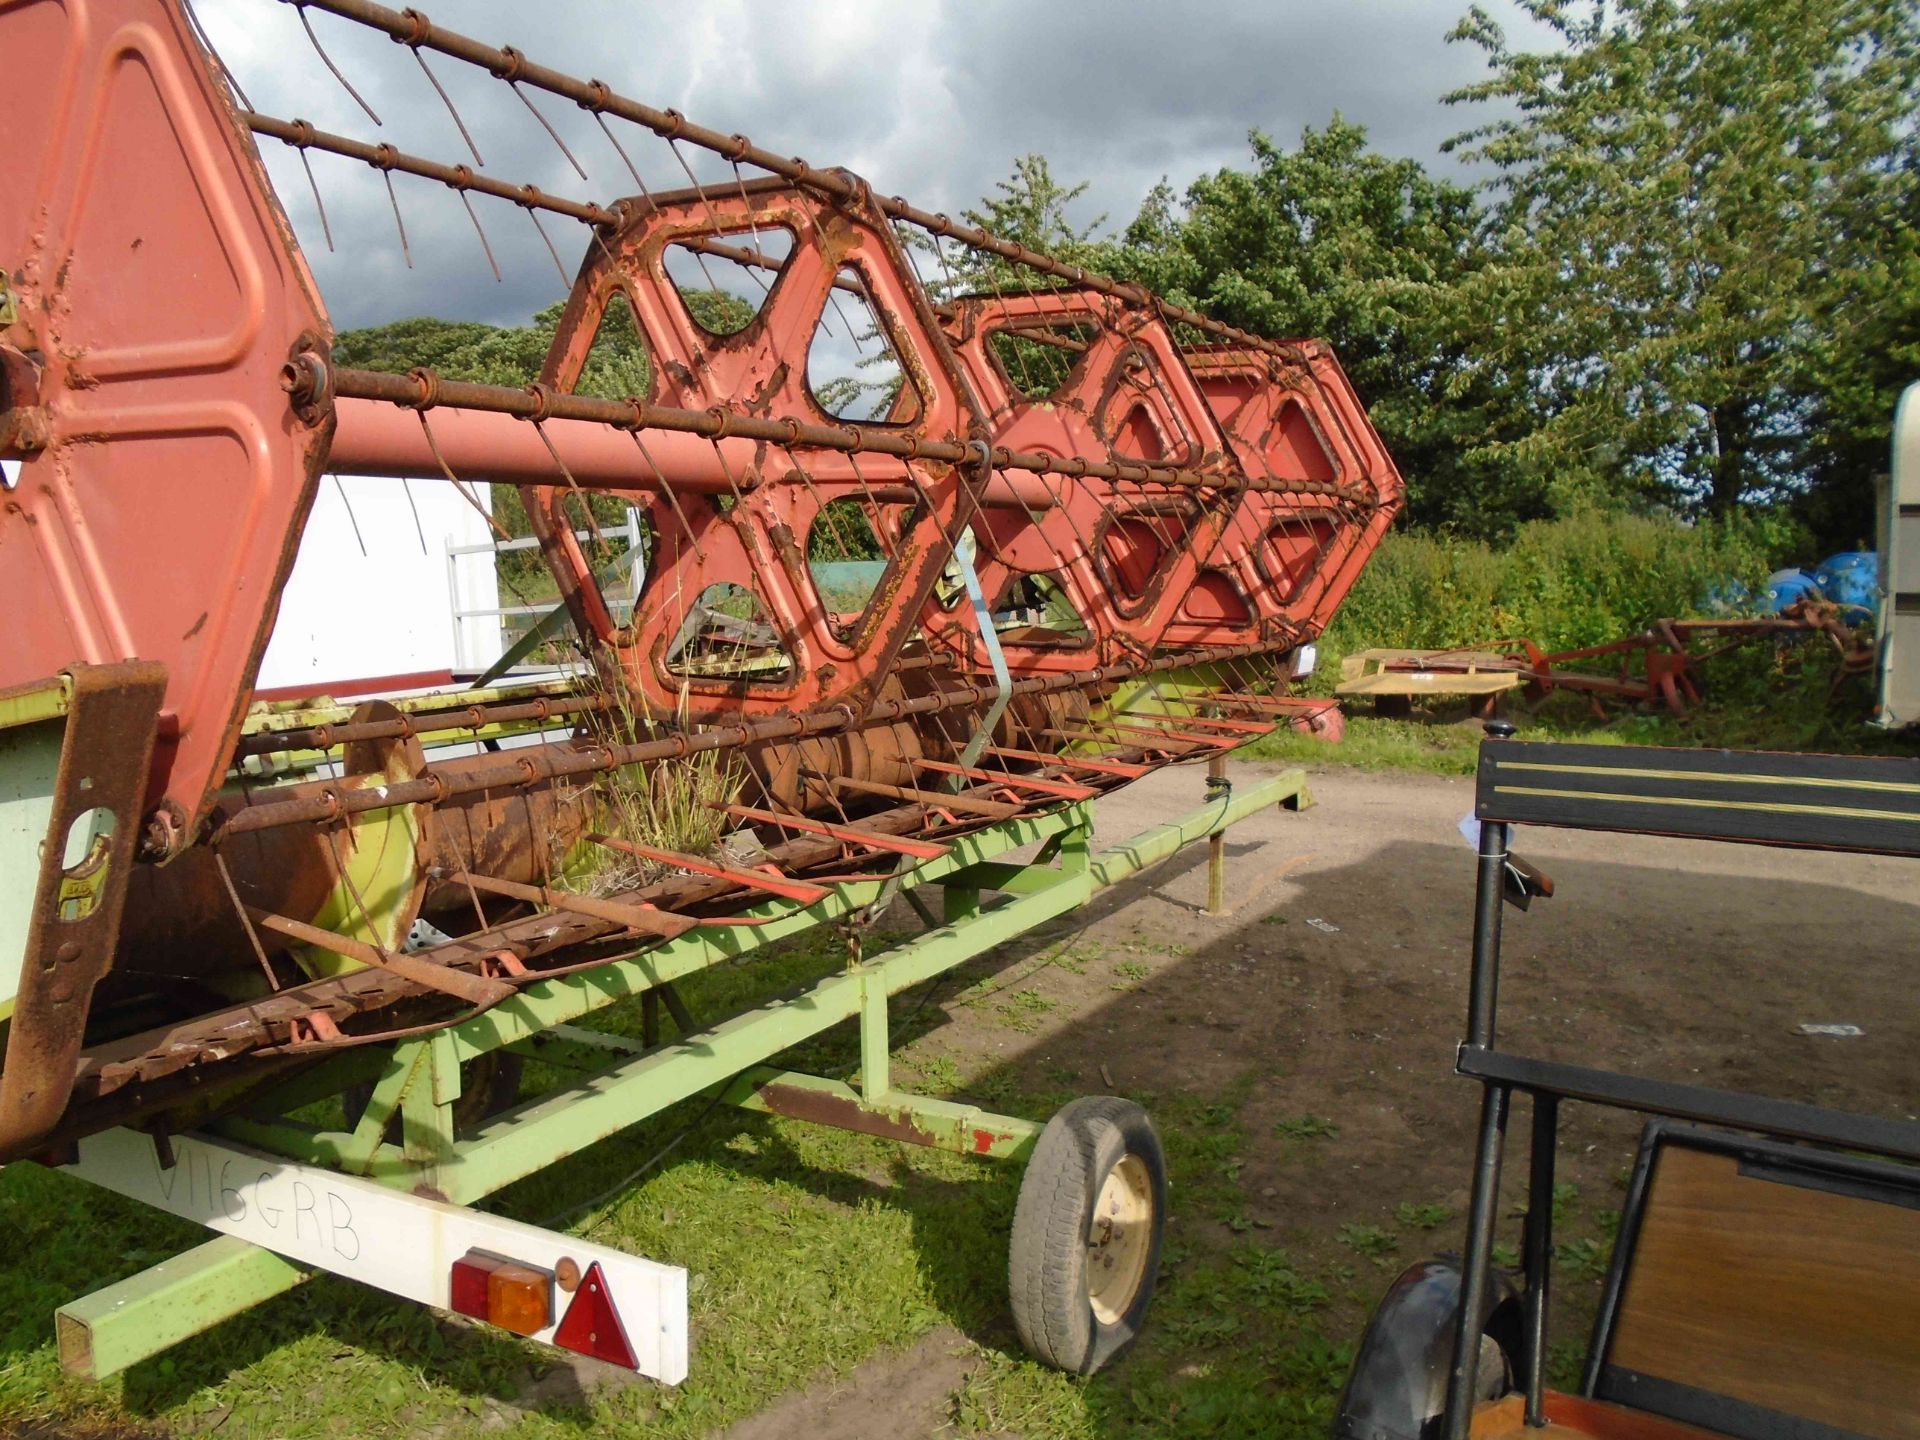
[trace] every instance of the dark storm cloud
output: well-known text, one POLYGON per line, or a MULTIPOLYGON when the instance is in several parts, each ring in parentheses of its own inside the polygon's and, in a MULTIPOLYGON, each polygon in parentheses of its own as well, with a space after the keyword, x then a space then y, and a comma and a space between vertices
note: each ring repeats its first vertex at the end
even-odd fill
MULTIPOLYGON (((1368 127, 1376 147, 1451 171, 1437 146, 1471 117, 1441 105, 1440 95, 1482 73, 1478 52, 1443 42, 1466 0, 1371 0, 1343 5, 1171 1, 1150 6, 829 0, 774 6, 737 1, 672 9, 565 0, 443 2, 428 12, 440 22, 727 131, 742 131, 772 150, 862 172, 881 191, 955 213, 978 201, 1023 153, 1045 153, 1061 180, 1090 183, 1078 218, 1124 224, 1162 175, 1180 189, 1198 174, 1246 160, 1246 132, 1259 128, 1286 144, 1338 112, 1368 127)), ((317 154, 311 158, 337 248, 329 254, 299 160, 275 140, 260 144, 339 327, 419 313, 517 324, 566 292, 546 245, 523 210, 487 196, 472 199, 506 281, 496 284, 460 198, 440 184, 400 175, 393 182, 414 263, 406 266, 384 182, 358 163, 317 154)), ((472 162, 452 119, 406 47, 319 12, 307 12, 330 56, 386 123, 377 128, 316 56, 293 7, 256 0, 199 0, 200 15, 256 108, 453 163, 472 162)), ((635 190, 631 176, 589 115, 556 98, 527 91, 589 173, 583 181, 534 117, 501 82, 449 59, 429 58, 485 158, 485 173, 561 195, 605 201, 635 190)), ((649 188, 686 183, 674 151, 642 130, 611 122, 649 188)), ((585 230, 561 217, 541 217, 569 275, 585 250, 585 230)), ((680 152, 703 182, 731 178, 724 161, 684 146, 680 152)))

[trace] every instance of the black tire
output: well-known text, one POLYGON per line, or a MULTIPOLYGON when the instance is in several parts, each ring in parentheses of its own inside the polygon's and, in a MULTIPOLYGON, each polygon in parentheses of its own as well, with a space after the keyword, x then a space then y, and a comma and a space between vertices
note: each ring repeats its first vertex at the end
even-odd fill
POLYGON ((1072 1374, 1090 1375, 1120 1357, 1138 1337, 1152 1297, 1164 1233, 1167 1187, 1164 1152, 1145 1110, 1130 1101, 1108 1095, 1078 1099, 1059 1110, 1042 1131, 1022 1181, 1012 1227, 1009 1274, 1013 1318, 1023 1347, 1044 1363, 1072 1374), (1105 1195, 1107 1215, 1096 1214, 1105 1195))
MULTIPOLYGON (((1457 1256, 1418 1261, 1398 1277, 1373 1313, 1361 1340, 1335 1417, 1333 1440, 1378 1440, 1384 1436, 1437 1440, 1441 1433, 1463 1285, 1457 1256)), ((1508 1394, 1525 1368, 1521 1300, 1503 1274, 1490 1272, 1472 1397, 1475 1405, 1508 1394)))

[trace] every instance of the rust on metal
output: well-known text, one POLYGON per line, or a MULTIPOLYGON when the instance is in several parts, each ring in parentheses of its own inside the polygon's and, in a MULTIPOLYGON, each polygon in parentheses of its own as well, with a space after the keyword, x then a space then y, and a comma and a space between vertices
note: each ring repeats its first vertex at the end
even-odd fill
POLYGON ((1104 758, 1092 758, 1076 754, 1064 755, 1049 755, 1034 751, 993 746, 983 748, 982 755, 1023 762, 1044 764, 1063 769, 1135 779, 1151 773, 1155 767, 1149 765, 1131 764, 1104 758))
POLYGON ((825 887, 787 878, 771 867, 753 869, 701 858, 634 841, 626 838, 595 833, 587 837, 591 843, 693 874, 710 876, 805 904, 815 904, 829 893, 825 887))
POLYGON ((636 904, 621 902, 540 885, 530 885, 470 872, 461 877, 463 882, 483 892, 609 921, 633 930, 663 938, 671 938, 694 928, 699 923, 695 919, 636 904))
POLYGON ((69 693, 49 820, 42 845, 15 1000, 0 1077, 0 1157, 33 1150, 52 1131, 65 1107, 89 1016, 92 994, 112 962, 137 843, 141 808, 167 678, 163 667, 149 662, 128 661, 106 666, 74 666, 67 674, 69 693))
POLYGON ((1338 693, 1390 696, 1414 692, 1413 685, 1396 689, 1392 676, 1481 674, 1521 686, 1535 702, 1557 689, 1586 694, 1598 715, 1604 716, 1603 700, 1613 700, 1635 705, 1662 705, 1682 719, 1703 699, 1699 667, 1732 647, 1761 639, 1823 635, 1839 654, 1842 673, 1858 674, 1873 666, 1873 641, 1861 627, 1848 624, 1837 605, 1811 597, 1792 603, 1775 616, 1757 618, 1661 619, 1630 636, 1593 646, 1549 653, 1531 639, 1515 638, 1452 649, 1421 652, 1364 652, 1347 660, 1355 675, 1344 677, 1338 693), (1595 661, 1614 661, 1611 674, 1594 667, 1595 661))
POLYGON ((1003 820, 1017 817, 1024 811, 1021 805, 986 799, 973 794, 954 794, 927 792, 911 787, 885 784, 846 777, 833 777, 830 782, 833 789, 873 795, 891 799, 909 801, 936 811, 943 809, 952 810, 990 820, 1003 820))
POLYGON ((461 999, 472 1005, 490 1006, 510 997, 515 987, 458 969, 426 963, 404 953, 385 950, 349 936, 266 911, 249 910, 249 917, 260 927, 309 945, 349 956, 360 964, 389 972, 408 982, 461 999))
POLYGON ((940 1139, 902 1114, 894 1114, 883 1107, 868 1107, 856 1099, 817 1088, 774 1081, 759 1086, 754 1093, 757 1103, 776 1116, 822 1124, 892 1140, 924 1146, 940 1145, 940 1139))
POLYGON ((744 805, 731 804, 720 807, 722 812, 733 818, 826 837, 923 860, 938 858, 948 853, 951 847, 886 834, 851 824, 832 824, 803 816, 785 815, 744 805))
POLYGON ((1097 788, 1036 776, 957 765, 945 762, 923 759, 915 763, 918 768, 939 774, 957 776, 985 785, 1002 787, 1017 791, 1024 790, 1055 798, 1076 801, 1093 799, 1100 793, 1097 788))

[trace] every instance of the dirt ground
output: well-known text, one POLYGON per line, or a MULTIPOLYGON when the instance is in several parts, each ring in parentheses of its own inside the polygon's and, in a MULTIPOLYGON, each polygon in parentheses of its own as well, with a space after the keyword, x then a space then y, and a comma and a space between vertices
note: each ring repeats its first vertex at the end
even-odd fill
MULTIPOLYGON (((1042 937, 1130 963, 1139 982, 1115 987, 1112 963, 1034 969, 1021 951, 997 957, 1010 993, 1030 983, 1053 1002, 1030 1034, 1011 1033, 989 1005, 943 1005, 909 1056, 994 1057, 1025 1078, 1063 1080, 1084 1090, 1236 1099, 1246 1144, 1236 1178, 1245 1208, 1235 1221, 1299 1255, 1368 1254, 1367 1227, 1396 1235, 1324 1319, 1328 1334, 1357 1339, 1370 1300, 1403 1262, 1459 1245, 1478 1089, 1450 1073, 1464 1018, 1474 858, 1457 825, 1471 806, 1471 780, 1326 769, 1310 777, 1317 806, 1303 814, 1263 811, 1229 832, 1228 916, 1206 914, 1206 846, 1198 846, 1107 894, 1042 937), (1408 1225, 1408 1203, 1450 1218, 1408 1225)), ((1916 872, 1895 860, 1528 828, 1514 848, 1554 876, 1560 892, 1525 914, 1507 909, 1501 1043, 1524 1052, 1910 1119, 1920 1104, 1920 1019, 1911 1003, 1916 872), (1859 1024, 1861 1038, 1813 1038, 1797 1032, 1801 1022, 1859 1024)), ((870 1363, 826 1389, 797 1393, 729 1433, 730 1440, 817 1436, 848 1440, 951 1434, 942 1392, 963 1381, 967 1364, 951 1331, 870 1363)), ((1639 1125, 1634 1118, 1572 1105, 1564 1114, 1560 1180, 1570 1188, 1559 1234, 1597 1259, 1559 1280, 1553 1338, 1563 1368, 1583 1346, 1639 1125)), ((1158 773, 1098 804, 1098 841, 1107 846, 1199 803, 1201 774, 1188 768, 1158 773)), ((1170 1236, 1226 1241, 1229 1221, 1173 1195, 1170 1236)), ((1524 1170, 1524 1106, 1504 1179, 1516 1214, 1524 1170)), ((1243 784, 1273 767, 1236 765, 1243 784)))

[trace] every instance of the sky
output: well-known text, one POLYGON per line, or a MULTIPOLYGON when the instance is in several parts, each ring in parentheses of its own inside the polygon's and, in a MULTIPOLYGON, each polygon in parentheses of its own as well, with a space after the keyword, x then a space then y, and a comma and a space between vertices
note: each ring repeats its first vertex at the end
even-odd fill
MULTIPOLYGON (((1439 144, 1477 117, 1439 97, 1485 73, 1478 49, 1444 41, 1468 0, 1162 0, 1154 4, 985 0, 727 0, 671 6, 583 0, 422 0, 434 21, 653 104, 791 156, 856 170, 880 192, 956 214, 979 201, 1024 153, 1044 153, 1063 182, 1089 184, 1074 219, 1123 226, 1163 176, 1181 191, 1196 175, 1247 162, 1246 134, 1258 128, 1286 144, 1338 113, 1367 127, 1376 148, 1458 175, 1439 144)), ((402 175, 393 181, 414 264, 405 263, 383 178, 357 162, 316 153, 311 162, 336 247, 330 254, 299 159, 275 140, 258 142, 340 330, 419 313, 516 325, 566 293, 559 270, 524 211, 488 196, 472 200, 505 279, 497 283, 459 197, 438 183, 402 175)), ((451 116, 406 47, 315 9, 306 12, 327 53, 384 122, 376 126, 315 53, 294 6, 262 0, 196 0, 199 17, 255 109, 449 163, 474 163, 451 116)), ((558 98, 526 91, 587 172, 584 181, 534 116, 499 80, 443 56, 428 61, 458 108, 491 176, 603 203, 636 190, 625 165, 587 113, 558 98)), ((650 189, 686 184, 681 156, 703 182, 732 178, 719 159, 613 120, 620 141, 650 189)), ((542 218, 569 277, 584 251, 584 231, 561 217, 542 218)), ((1516 44, 1545 42, 1508 0, 1486 0, 1516 44)))

